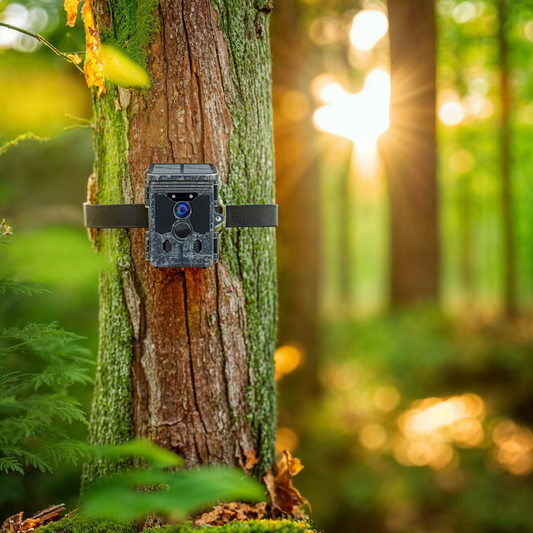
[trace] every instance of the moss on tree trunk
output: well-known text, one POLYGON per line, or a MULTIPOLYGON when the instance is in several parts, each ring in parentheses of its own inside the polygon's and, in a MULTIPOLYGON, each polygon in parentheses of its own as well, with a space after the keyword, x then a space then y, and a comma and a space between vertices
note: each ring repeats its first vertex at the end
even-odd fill
MULTIPOLYGON (((276 410, 273 357, 277 314, 275 240, 274 229, 228 230, 222 238, 222 261, 208 269, 154 269, 144 259, 144 229, 104 230, 92 235, 96 248, 109 259, 109 267, 100 277, 100 331, 99 360, 91 421, 91 441, 95 444, 119 443, 136 436, 145 436, 184 457, 188 466, 200 464, 234 464, 249 468, 257 457, 254 473, 258 476, 273 463, 276 410)), ((100 203, 143 203, 145 173, 150 163, 215 163, 223 180, 224 203, 274 203, 274 174, 272 128, 270 55, 267 18, 271 7, 252 0, 187 0, 179 1, 93 0, 102 42, 113 42, 137 62, 145 62, 152 77, 151 89, 141 92, 108 85, 106 95, 94 101, 95 172, 89 188, 89 198, 100 203)), ((97 460, 85 467, 85 484, 116 471, 124 465, 97 460)))

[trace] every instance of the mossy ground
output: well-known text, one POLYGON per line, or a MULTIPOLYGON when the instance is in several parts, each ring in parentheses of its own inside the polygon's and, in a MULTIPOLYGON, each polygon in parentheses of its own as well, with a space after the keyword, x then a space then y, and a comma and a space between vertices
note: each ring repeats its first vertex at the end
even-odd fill
MULTIPOLYGON (((258 521, 235 522, 221 526, 201 526, 195 529, 190 522, 178 525, 167 526, 144 530, 142 533, 191 533, 203 530, 207 530, 217 533, 239 533, 243 532, 254 533, 314 533, 307 522, 296 522, 289 520, 260 520, 258 521)), ((50 524, 39 529, 39 533, 139 533, 132 525, 108 520, 87 519, 80 515, 75 515, 50 524)))

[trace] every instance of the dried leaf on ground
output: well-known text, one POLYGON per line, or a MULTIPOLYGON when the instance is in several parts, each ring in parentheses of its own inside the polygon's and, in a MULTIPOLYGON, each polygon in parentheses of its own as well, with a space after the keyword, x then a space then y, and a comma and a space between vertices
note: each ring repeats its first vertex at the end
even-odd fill
POLYGON ((267 504, 266 502, 261 502, 254 505, 238 502, 222 503, 214 507, 212 511, 205 513, 194 522, 196 526, 202 525, 219 526, 234 521, 258 520, 264 518, 267 504))
POLYGON ((86 52, 84 64, 84 73, 88 87, 96 86, 98 97, 101 97, 105 92, 103 69, 101 62, 97 54, 100 47, 100 40, 98 30, 92 13, 90 0, 85 0, 82 12, 82 16, 84 24, 86 39, 86 52))
POLYGON ((70 27, 74 27, 77 17, 77 13, 80 0, 65 0, 64 4, 64 8, 67 14, 67 23, 70 27))
POLYGON ((292 478, 304 468, 299 459, 293 458, 289 451, 285 451, 280 454, 276 460, 276 475, 269 469, 264 478, 265 483, 270 497, 273 517, 284 515, 290 516, 296 518, 306 518, 301 508, 304 504, 310 504, 299 492, 293 485, 292 478))
POLYGON ((37 513, 33 517, 23 520, 24 513, 21 512, 6 519, 0 529, 0 533, 20 533, 32 531, 39 527, 60 519, 61 518, 61 514, 65 509, 65 504, 57 504, 37 513))

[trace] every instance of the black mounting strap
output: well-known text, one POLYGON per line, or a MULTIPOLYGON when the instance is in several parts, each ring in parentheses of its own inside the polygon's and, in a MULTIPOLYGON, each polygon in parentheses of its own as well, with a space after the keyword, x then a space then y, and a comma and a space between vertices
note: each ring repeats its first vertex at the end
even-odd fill
POLYGON ((84 203, 84 213, 85 227, 92 228, 148 228, 148 209, 142 204, 101 205, 84 203))
MULTIPOLYGON (((84 209, 85 227, 96 228, 148 228, 148 208, 143 204, 133 204, 105 205, 84 203, 84 209)), ((230 205, 226 207, 226 227, 278 227, 278 205, 268 204, 270 205, 230 205)))
POLYGON ((264 205, 230 205, 226 206, 226 227, 278 227, 278 205, 266 204, 264 205))

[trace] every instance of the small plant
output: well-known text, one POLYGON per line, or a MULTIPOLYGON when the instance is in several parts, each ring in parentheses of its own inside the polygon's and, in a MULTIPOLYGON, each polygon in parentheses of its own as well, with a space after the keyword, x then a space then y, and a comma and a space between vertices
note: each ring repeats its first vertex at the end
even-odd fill
POLYGON ((84 503, 83 513, 88 516, 117 519, 126 522, 154 513, 167 517, 172 521, 182 521, 193 512, 207 507, 219 501, 231 501, 235 500, 260 501, 266 498, 265 488, 257 481, 245 475, 240 469, 227 467, 207 468, 175 472, 167 470, 182 465, 183 461, 180 457, 147 441, 137 440, 120 446, 97 449, 94 453, 103 455, 140 457, 148 468, 139 468, 102 481, 89 487, 84 503))
MULTIPOLYGON (((69 438, 65 429, 57 425, 58 420, 69 422, 76 420, 87 424, 80 402, 68 393, 68 387, 76 383, 89 383, 92 379, 87 375, 88 367, 92 362, 89 351, 76 344, 82 337, 62 330, 55 322, 45 324, 32 322, 23 327, 0 328, 0 471, 15 471, 23 474, 25 467, 30 466, 49 472, 61 461, 75 462, 85 452, 87 445, 69 438), (39 371, 26 370, 38 367, 39 371)), ((32 284, 3 279, 0 283, 0 297, 9 292, 29 296, 47 291, 32 284)), ((6 244, 6 237, 13 233, 3 220, 0 224, 0 244, 6 244)))

